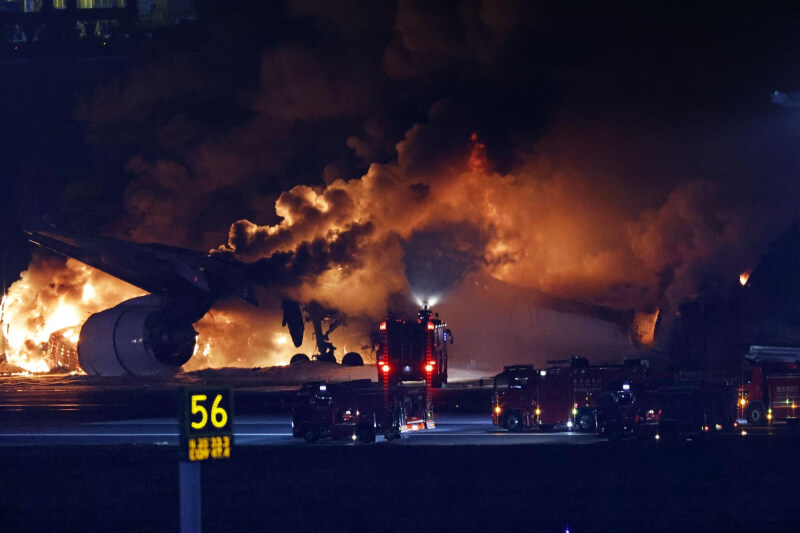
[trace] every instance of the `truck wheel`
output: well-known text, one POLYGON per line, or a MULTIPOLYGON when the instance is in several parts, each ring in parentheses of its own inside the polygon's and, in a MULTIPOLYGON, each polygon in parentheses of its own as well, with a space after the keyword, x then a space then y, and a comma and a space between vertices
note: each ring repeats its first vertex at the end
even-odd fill
POLYGON ((512 412, 507 415, 506 420, 506 428, 511 432, 517 432, 521 431, 523 426, 521 417, 517 412, 512 412))
POLYGON ((391 428, 385 432, 384 435, 385 440, 390 441, 395 440, 401 438, 401 433, 398 429, 394 428, 391 428))
POLYGON ((345 366, 352 366, 350 367, 359 366, 364 366, 363 360, 359 353, 355 352, 348 352, 343 356, 341 364, 345 366))
POLYGON ((314 444, 319 440, 320 434, 318 428, 310 427, 305 430, 304 437, 305 441, 309 444, 314 444))
POLYGON ((375 442, 375 434, 374 429, 368 426, 365 426, 358 429, 357 434, 358 441, 366 444, 375 442))
POLYGON ((754 425, 760 425, 764 424, 766 419, 764 406, 759 402, 751 403, 747 410, 747 414, 746 414, 748 423, 754 425))
POLYGON ((292 365, 309 362, 310 361, 309 357, 305 354, 301 353, 296 353, 290 360, 290 365, 292 365))
POLYGON ((622 440, 623 435, 622 428, 616 423, 612 423, 607 425, 605 432, 609 442, 618 442, 622 440))
POLYGON ((580 431, 593 431, 595 428, 595 420, 593 415, 587 412, 583 412, 578 415, 577 420, 577 429, 580 431))

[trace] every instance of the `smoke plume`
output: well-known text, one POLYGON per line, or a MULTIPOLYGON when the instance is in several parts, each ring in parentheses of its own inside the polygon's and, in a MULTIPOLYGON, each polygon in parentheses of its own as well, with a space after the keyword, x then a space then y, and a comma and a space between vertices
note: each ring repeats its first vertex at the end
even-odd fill
MULTIPOLYGON (((200 24, 212 43, 202 60, 177 46, 102 86, 83 99, 76 116, 87 126, 89 143, 111 145, 126 153, 121 168, 124 189, 118 215, 97 224, 119 237, 234 253, 267 288, 259 311, 221 304, 198 325, 203 342, 193 363, 261 365, 285 362, 292 349, 284 347, 276 291, 301 301, 315 300, 348 316, 348 325, 333 335, 356 335, 350 346, 368 345, 370 325, 417 296, 442 299, 437 308, 460 339, 462 361, 499 362, 495 332, 502 332, 504 362, 540 361, 580 351, 617 359, 652 341, 652 326, 695 295, 709 275, 732 279, 753 266, 761 249, 793 219, 800 205, 793 179, 800 133, 779 107, 749 102, 746 114, 723 86, 707 96, 706 82, 743 76, 716 58, 680 12, 638 13, 652 31, 638 33, 626 25, 606 36, 595 8, 569 14, 523 2, 397 2, 397 6, 296 0, 262 18, 230 15, 221 8, 202 8, 200 24), (258 44, 248 53, 230 35, 234 28, 258 44), (687 53, 669 55, 675 46, 687 53)), ((34 292, 49 284, 33 274, 46 267, 49 279, 69 271, 69 264, 35 261, 20 282, 34 292)), ((712 16, 708 31, 724 41, 712 16)))

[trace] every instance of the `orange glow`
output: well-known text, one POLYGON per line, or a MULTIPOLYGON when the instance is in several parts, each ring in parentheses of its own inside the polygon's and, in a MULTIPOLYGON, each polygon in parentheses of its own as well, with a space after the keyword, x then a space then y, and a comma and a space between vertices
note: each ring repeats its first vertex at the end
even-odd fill
POLYGON ((750 272, 744 272, 739 275, 739 281, 741 285, 742 286, 746 286, 750 276, 750 272))
POLYGON ((471 171, 484 173, 489 170, 489 166, 486 151, 486 145, 479 141, 477 132, 473 132, 470 137, 470 140, 472 144, 471 151, 468 163, 471 171))
POLYGON ((654 341, 656 326, 660 312, 660 308, 655 308, 653 312, 647 311, 637 311, 634 316, 632 332, 632 337, 635 342, 641 345, 651 345, 654 341))
POLYGON ((2 304, 2 325, 3 343, 9 364, 22 368, 31 373, 43 373, 60 366, 62 371, 80 371, 75 367, 77 360, 76 349, 80 328, 90 315, 116 305, 125 300, 143 294, 140 290, 77 261, 71 260, 36 259, 14 284, 10 286, 2 304))

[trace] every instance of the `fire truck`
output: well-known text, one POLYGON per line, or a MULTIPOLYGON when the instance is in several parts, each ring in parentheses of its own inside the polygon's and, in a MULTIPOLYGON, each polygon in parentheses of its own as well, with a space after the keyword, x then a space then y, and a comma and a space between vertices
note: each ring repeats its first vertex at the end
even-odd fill
POLYGON ((440 388, 447 383, 448 345, 453 343, 453 336, 451 331, 443 321, 426 306, 418 312, 418 318, 411 320, 389 319, 382 322, 379 327, 380 341, 377 357, 378 378, 382 381, 386 379, 393 383, 423 381, 435 388, 440 388))
POLYGON ((292 408, 292 419, 293 437, 304 438, 310 445, 322 438, 368 443, 374 442, 377 434, 383 434, 387 440, 392 440, 409 431, 417 431, 434 427, 433 416, 426 386, 400 385, 389 387, 365 379, 347 382, 335 383, 317 381, 304 384, 295 396, 292 408))
POLYGON ((739 417, 747 420, 749 424, 760 425, 775 420, 797 421, 800 417, 800 348, 765 346, 750 346, 749 352, 745 356, 745 366, 742 373, 742 383, 739 389, 739 417))
POLYGON ((605 393, 642 386, 646 378, 647 368, 642 360, 631 360, 622 365, 592 365, 583 357, 574 356, 568 360, 548 361, 550 367, 538 370, 532 365, 517 365, 504 367, 504 371, 494 377, 493 406, 492 418, 494 424, 514 432, 536 427, 543 429, 563 428, 590 431, 595 429, 595 421, 599 400, 605 393))

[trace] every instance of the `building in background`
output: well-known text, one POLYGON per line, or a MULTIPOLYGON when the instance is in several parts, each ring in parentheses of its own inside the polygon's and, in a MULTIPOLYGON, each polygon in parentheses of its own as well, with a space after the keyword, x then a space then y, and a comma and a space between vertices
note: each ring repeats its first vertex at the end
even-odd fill
POLYGON ((89 53, 111 50, 121 51, 140 34, 147 35, 156 28, 180 24, 196 17, 192 0, 0 0, 0 55, 34 55, 38 53, 68 52, 89 53))

